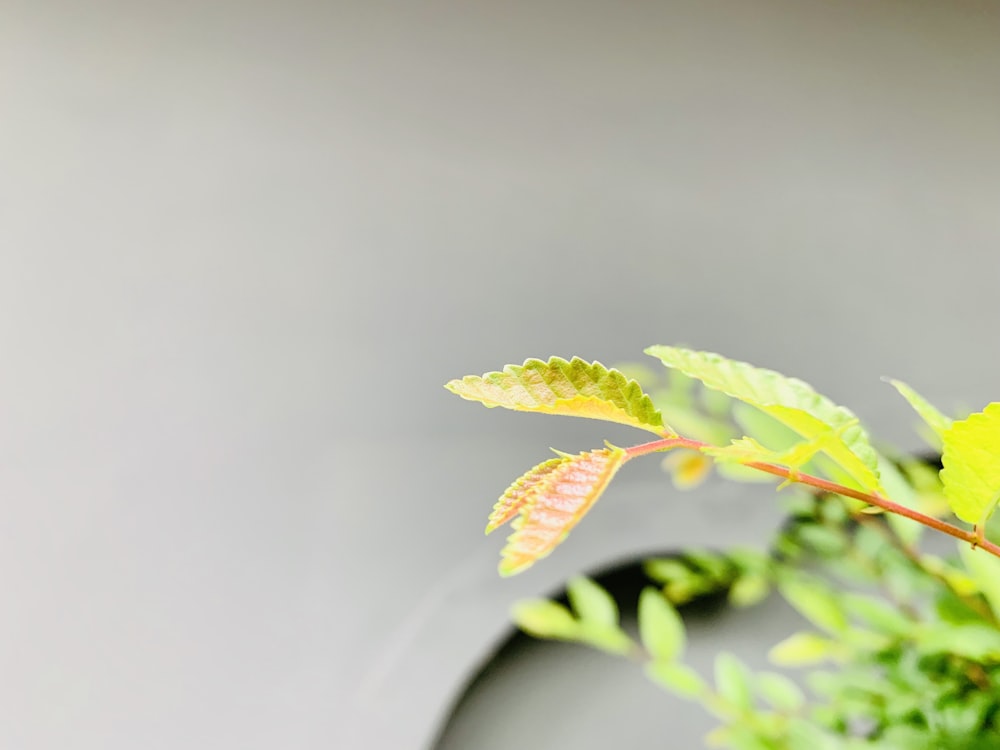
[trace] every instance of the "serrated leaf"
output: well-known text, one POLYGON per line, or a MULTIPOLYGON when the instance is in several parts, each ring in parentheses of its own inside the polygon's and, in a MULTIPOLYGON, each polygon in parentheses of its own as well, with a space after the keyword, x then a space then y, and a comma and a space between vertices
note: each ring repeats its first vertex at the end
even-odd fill
POLYGON ((538 638, 545 638, 567 640, 574 640, 580 632, 580 625, 567 608, 559 603, 544 599, 529 599, 516 602, 511 612, 514 621, 520 629, 538 638))
POLYGON ((549 554, 569 533, 599 498, 618 470, 628 458, 627 452, 619 448, 607 448, 565 457, 550 470, 531 493, 528 501, 522 506, 520 515, 513 523, 514 533, 508 538, 499 568, 501 575, 508 576, 522 571, 549 554))
POLYGON ((577 576, 570 580, 567 586, 567 595, 574 612, 580 620, 608 626, 617 626, 619 619, 619 613, 617 605, 614 599, 607 591, 592 580, 582 576, 577 576))
POLYGON ((931 429, 938 439, 942 439, 944 432, 952 425, 952 420, 946 416, 931 404, 907 384, 898 380, 886 379, 904 398, 931 429))
POLYGON ((696 698, 705 694, 707 687, 705 680, 694 670, 689 666, 670 660, 654 660, 647 663, 645 670, 649 678, 674 694, 684 698, 696 698))
POLYGON ((800 380, 742 362, 727 359, 717 354, 667 346, 653 346, 644 351, 660 359, 667 367, 675 368, 701 381, 705 386, 725 393, 763 411, 808 440, 812 439, 830 430, 842 430, 838 439, 823 451, 865 491, 880 490, 876 453, 862 427, 856 423, 857 417, 846 408, 837 405, 800 380))
POLYGON ((545 478, 558 466, 568 460, 562 457, 547 460, 531 469, 512 483, 496 503, 489 517, 485 534, 489 534, 517 515, 529 501, 534 493, 539 490, 545 478))
POLYGON ((648 430, 658 435, 672 434, 671 428, 663 423, 662 416, 637 382, 628 379, 619 371, 606 368, 598 362, 589 363, 577 357, 569 361, 554 356, 547 362, 536 359, 526 360, 523 365, 507 365, 503 371, 486 373, 482 376, 469 376, 451 381, 444 387, 465 399, 479 402, 490 408, 499 407, 522 411, 583 417, 615 422, 648 430))
POLYGON ((675 609, 657 589, 649 587, 643 590, 640 596, 638 606, 638 621, 641 641, 654 660, 667 662, 678 659, 684 648, 686 637, 683 622, 675 609))
POLYGON ((940 474, 944 487, 944 493, 954 514, 967 523, 981 524, 992 511, 1000 495, 1000 401, 989 404, 982 412, 973 414, 963 420, 954 422, 943 434, 942 470, 940 474))

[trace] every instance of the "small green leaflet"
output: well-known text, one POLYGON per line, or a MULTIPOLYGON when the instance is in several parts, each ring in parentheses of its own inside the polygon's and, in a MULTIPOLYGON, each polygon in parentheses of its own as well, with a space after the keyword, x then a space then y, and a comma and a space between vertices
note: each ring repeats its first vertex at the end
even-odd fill
POLYGON ((641 642, 656 662, 669 662, 677 660, 683 652, 686 639, 684 625, 676 610, 659 590, 648 586, 641 592, 638 605, 638 620, 641 642))
POLYGON ((955 515, 969 523, 982 525, 995 508, 1000 497, 1000 401, 989 404, 982 412, 973 414, 963 420, 954 422, 943 434, 942 470, 940 474, 946 499, 955 515))
POLYGON ((917 413, 932 430, 939 439, 943 438, 943 434, 952 425, 952 420, 946 416, 931 404, 907 384, 898 380, 886 379, 902 395, 917 413))
POLYGON ((866 433, 853 413, 814 391, 812 387, 800 380, 711 353, 667 346, 653 346, 645 350, 647 354, 659 358, 666 367, 678 369, 688 376, 698 379, 706 386, 754 406, 778 420, 807 440, 811 440, 831 431, 840 431, 838 439, 824 445, 824 453, 836 462, 863 491, 879 491, 878 459, 866 433))
MULTIPOLYGON (((507 576, 519 573, 550 553, 567 535, 599 498, 618 470, 629 458, 622 448, 610 447, 579 454, 575 456, 563 455, 551 469, 536 476, 536 484, 531 488, 520 508, 520 515, 513 523, 514 533, 508 538, 499 568, 501 575, 507 576)), ((524 476, 531 476, 538 467, 524 476)))
POLYGON ((577 357, 569 361, 554 356, 547 362, 531 358, 522 365, 507 365, 502 372, 491 372, 481 376, 469 376, 451 381, 444 387, 465 399, 479 402, 490 408, 502 407, 514 410, 591 418, 619 423, 645 429, 658 435, 673 434, 673 430, 663 422, 662 416, 636 381, 627 379, 620 371, 606 368, 598 362, 589 363, 577 357))

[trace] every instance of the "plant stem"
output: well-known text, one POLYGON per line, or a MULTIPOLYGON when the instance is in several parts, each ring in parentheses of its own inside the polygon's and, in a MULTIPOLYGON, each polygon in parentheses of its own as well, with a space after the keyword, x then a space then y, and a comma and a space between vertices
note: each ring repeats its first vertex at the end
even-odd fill
MULTIPOLYGON (((830 493, 853 498, 915 521, 935 530, 966 542, 1000 558, 1000 546, 986 539, 975 530, 965 530, 934 517, 901 505, 878 494, 855 489, 811 475, 792 470, 786 467, 766 462, 747 461, 740 463, 751 468, 783 478, 789 482, 807 485, 830 493)), ((685 448, 699 451, 716 447, 707 443, 680 436, 675 435, 625 449, 629 459, 676 448, 685 448)))

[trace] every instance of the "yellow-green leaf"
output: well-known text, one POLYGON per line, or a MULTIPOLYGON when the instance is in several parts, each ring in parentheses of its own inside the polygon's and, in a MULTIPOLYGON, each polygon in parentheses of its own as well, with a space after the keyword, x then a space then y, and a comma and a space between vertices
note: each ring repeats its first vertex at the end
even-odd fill
POLYGON ((580 633, 580 623, 572 615, 566 607, 556 602, 544 599, 528 599, 516 602, 511 611, 512 618, 519 628, 535 637, 566 640, 575 639, 580 633))
POLYGON ((897 390, 932 430, 939 440, 943 438, 943 434, 952 425, 952 420, 946 416, 931 404, 906 383, 898 380, 888 379, 887 381, 897 390))
POLYGON ((944 493, 952 510, 960 519, 973 524, 980 524, 989 516, 1000 497, 1000 401, 989 404, 982 412, 973 414, 963 420, 954 422, 943 434, 942 470, 940 474, 944 488, 944 493))
POLYGON ((617 471, 628 458, 626 451, 615 446, 561 458, 536 485, 521 508, 520 515, 513 523, 514 531, 503 550, 499 570, 502 575, 512 575, 522 571, 549 554, 567 535, 599 498, 617 471))
POLYGON ((683 652, 686 640, 686 635, 683 622, 676 610, 660 591, 649 586, 641 592, 638 605, 638 622, 641 641, 654 660, 665 662, 677 660, 683 652))
POLYGON ((1000 560, 981 549, 974 549, 966 542, 958 542, 960 556, 965 567, 986 599, 995 616, 1000 617, 1000 560))
POLYGON ((858 487, 866 491, 880 491, 877 456, 865 431, 857 422, 857 417, 847 409, 835 404, 802 381, 712 353, 667 346, 654 346, 646 349, 646 353, 658 358, 667 366, 699 380, 707 387, 724 393, 760 409, 810 441, 832 432, 838 433, 837 439, 824 443, 823 451, 845 472, 858 487))
POLYGON ((598 362, 590 363, 578 358, 568 361, 554 356, 547 362, 531 358, 522 365, 507 365, 503 371, 486 373, 482 376, 469 376, 451 381, 444 387, 465 399, 479 402, 490 408, 500 407, 521 411, 583 417, 615 422, 645 429, 658 435, 673 434, 672 428, 664 424, 662 416, 636 381, 628 379, 617 370, 606 368, 598 362))

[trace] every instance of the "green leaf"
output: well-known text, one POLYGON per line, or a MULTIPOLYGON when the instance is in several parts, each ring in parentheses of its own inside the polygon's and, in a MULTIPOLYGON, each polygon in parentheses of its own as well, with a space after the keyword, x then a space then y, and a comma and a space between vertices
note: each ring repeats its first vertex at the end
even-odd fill
POLYGON ((841 594, 840 599, 844 606, 854 615, 879 632, 898 637, 907 637, 912 635, 917 626, 916 623, 886 601, 862 594, 848 592, 841 594))
POLYGON ((1000 559, 978 548, 974 549, 967 542, 959 542, 958 546, 961 559, 966 569, 989 604, 995 616, 1000 617, 1000 559))
POLYGON ((770 592, 770 581, 766 576, 759 574, 750 574, 742 576, 735 580, 728 594, 728 602, 735 607, 747 607, 752 606, 764 600, 770 592))
POLYGON ((938 438, 942 440, 944 432, 951 426, 952 421, 904 382, 888 378, 887 382, 897 389, 897 390, 931 429, 938 438))
POLYGON ((516 603, 512 609, 512 617, 518 627, 529 634, 539 638, 567 640, 574 640, 580 634, 580 624, 565 606, 546 599, 528 599, 516 603))
POLYGON ((915 645, 919 652, 925 654, 947 653, 978 661, 982 661, 988 659, 995 662, 1000 660, 1000 631, 982 623, 971 622, 967 624, 936 624, 921 630, 917 637, 915 645))
POLYGON ((610 626, 617 626, 619 621, 619 613, 617 605, 614 599, 605 589, 586 577, 579 576, 570 580, 567 586, 567 596, 574 611, 581 621, 610 626))
POLYGON ((1000 495, 1000 402, 993 402, 981 412, 973 414, 963 420, 954 422, 943 434, 942 470, 940 475, 944 486, 944 493, 953 512, 961 519, 969 523, 982 524, 993 510, 1000 495))
POLYGON ((719 652, 715 660, 715 683, 717 693, 733 707, 741 711, 748 710, 753 707, 753 697, 750 673, 746 665, 733 654, 726 652, 719 652))
POLYGON ((848 622, 841 603, 833 592, 820 579, 802 574, 787 576, 777 584, 779 591, 789 603, 813 624, 835 635, 843 634, 848 629, 848 622))
POLYGON ((824 446, 824 452, 865 491, 879 491, 879 485, 876 453, 854 414, 814 391, 812 387, 800 380, 786 377, 776 372, 725 358, 717 354, 665 346, 654 346, 645 350, 647 354, 657 357, 668 367, 677 369, 701 381, 705 386, 725 393, 763 411, 809 441, 830 432, 841 430, 837 439, 824 446))
POLYGON ((800 686, 783 674, 772 672, 759 672, 756 676, 756 685, 761 695, 777 710, 791 713, 799 710, 805 705, 805 696, 800 686))
POLYGON ((677 612, 659 590, 648 586, 640 595, 638 606, 638 621, 641 641, 654 660, 667 662, 678 659, 683 651, 686 638, 683 622, 677 612))
POLYGON ((520 515, 512 524, 514 531, 501 553, 502 558, 499 568, 501 575, 507 576, 519 573, 550 553, 569 533, 599 498, 628 456, 623 449, 613 447, 586 452, 575 456, 564 455, 562 460, 544 475, 521 508, 520 515))
POLYGON ((792 635, 775 645, 769 652, 769 659, 778 666, 799 667, 817 664, 826 661, 838 661, 842 655, 842 649, 839 644, 816 633, 808 632, 800 632, 792 635))
POLYGON ((652 680, 677 696, 684 698, 697 698, 704 695, 708 689, 706 682, 697 672, 688 666, 671 660, 654 660, 647 663, 645 669, 647 676, 652 680))
POLYGON ((482 376, 469 376, 451 381, 444 387, 463 398, 482 403, 489 408, 502 407, 514 410, 590 418, 621 423, 650 431, 658 435, 673 434, 671 428, 664 423, 661 415, 636 381, 627 379, 620 371, 606 368, 598 362, 590 363, 578 358, 568 361, 554 356, 547 362, 531 358, 522 365, 507 365, 503 371, 486 373, 482 376))
POLYGON ((620 627, 616 625, 608 625, 591 621, 580 621, 580 631, 575 640, 614 655, 628 655, 636 650, 636 645, 626 632, 620 627))

